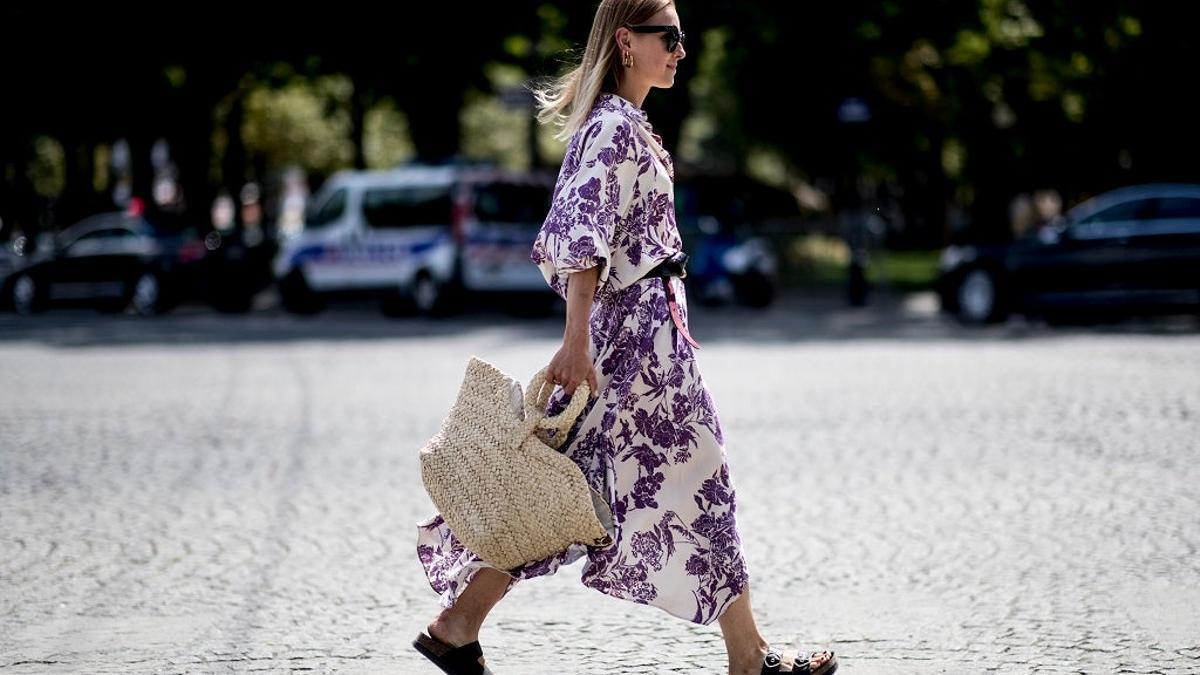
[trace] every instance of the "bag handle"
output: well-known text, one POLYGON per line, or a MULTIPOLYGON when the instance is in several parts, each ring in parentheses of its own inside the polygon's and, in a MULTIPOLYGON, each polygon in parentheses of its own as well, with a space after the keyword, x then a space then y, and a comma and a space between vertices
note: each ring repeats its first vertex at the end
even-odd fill
POLYGON ((545 412, 547 403, 555 385, 548 380, 548 366, 541 369, 532 379, 525 393, 525 425, 523 437, 539 430, 556 430, 556 435, 551 438, 539 433, 538 437, 554 448, 561 446, 566 434, 588 401, 590 389, 586 381, 579 384, 573 394, 567 407, 556 416, 546 416, 545 412))

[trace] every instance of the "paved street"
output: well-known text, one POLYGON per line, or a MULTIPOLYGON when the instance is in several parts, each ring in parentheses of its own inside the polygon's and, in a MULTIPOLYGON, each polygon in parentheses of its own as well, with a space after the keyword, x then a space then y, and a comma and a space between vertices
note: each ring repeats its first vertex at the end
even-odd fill
MULTIPOLYGON (((721 416, 760 629, 775 644, 837 651, 847 675, 950 673, 1200 673, 1200 329, 1193 318, 1054 328, 1019 321, 972 331, 933 315, 929 296, 917 296, 865 311, 793 298, 768 312, 692 309, 699 364, 721 416)), ((436 673, 408 644, 439 609, 415 555, 416 522, 433 512, 418 475, 417 452, 452 403, 469 356, 476 354, 525 379, 550 360, 561 336, 562 316, 524 321, 486 312, 445 321, 387 319, 368 308, 346 308, 308 319, 269 311, 236 317, 183 308, 157 320, 62 311, 29 318, 0 314, 0 671, 7 673, 279 672, 436 673)), ((725 673, 725 657, 718 626, 700 626, 581 586, 579 562, 550 577, 523 582, 497 607, 480 636, 489 665, 500 675, 555 673, 725 673)))

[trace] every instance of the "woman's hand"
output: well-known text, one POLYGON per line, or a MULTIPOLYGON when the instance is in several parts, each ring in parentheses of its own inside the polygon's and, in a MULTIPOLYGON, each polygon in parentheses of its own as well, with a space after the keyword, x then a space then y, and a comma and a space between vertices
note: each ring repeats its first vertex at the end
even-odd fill
POLYGON ((547 375, 551 382, 557 383, 563 387, 568 396, 572 395, 579 384, 585 381, 588 383, 590 396, 595 396, 597 391, 596 375, 587 350, 586 345, 564 342, 551 361, 548 367, 547 375))

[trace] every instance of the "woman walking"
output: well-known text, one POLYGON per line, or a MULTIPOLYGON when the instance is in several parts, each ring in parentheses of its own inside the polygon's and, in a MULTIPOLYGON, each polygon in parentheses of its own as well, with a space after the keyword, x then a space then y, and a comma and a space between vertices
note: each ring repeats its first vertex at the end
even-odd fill
POLYGON ((598 8, 581 65, 546 90, 536 92, 542 122, 558 121, 569 141, 547 217, 533 245, 531 259, 568 306, 563 343, 549 364, 548 377, 560 387, 549 400, 547 414, 561 412, 579 384, 586 381, 594 394, 574 424, 561 448, 582 470, 590 485, 609 499, 615 528, 612 544, 603 548, 575 545, 557 555, 507 572, 488 566, 458 541, 438 514, 418 524, 418 555, 444 609, 415 643, 447 673, 487 673, 477 635, 488 612, 518 581, 547 575, 586 556, 581 582, 605 594, 660 608, 672 615, 704 626, 718 621, 727 647, 729 675, 788 672, 828 675, 838 668, 832 651, 797 655, 772 647, 758 631, 750 604, 749 579, 735 517, 735 492, 729 474, 718 415, 695 362, 696 341, 688 334, 682 244, 675 222, 672 161, 640 106, 652 87, 672 87, 677 65, 686 54, 679 18, 670 0, 603 0, 598 8))

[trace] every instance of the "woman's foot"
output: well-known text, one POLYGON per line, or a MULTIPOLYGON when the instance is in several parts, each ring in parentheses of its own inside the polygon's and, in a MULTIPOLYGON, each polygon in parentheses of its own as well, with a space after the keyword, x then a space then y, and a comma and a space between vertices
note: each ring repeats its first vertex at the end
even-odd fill
POLYGON ((770 673, 783 673, 792 672, 802 675, 810 673, 816 675, 829 675, 837 669, 836 660, 833 664, 828 663, 834 659, 834 653, 830 651, 812 652, 809 656, 807 672, 805 669, 802 655, 796 654, 794 650, 784 650, 769 647, 757 649, 730 668, 730 675, 762 675, 770 673))
POLYGON ((771 648, 764 656, 759 674, 786 673, 791 672, 800 675, 832 675, 837 669, 838 665, 834 653, 830 651, 811 652, 807 654, 807 663, 805 663, 805 655, 797 654, 794 650, 771 648))
MULTIPOLYGON (((478 632, 470 631, 466 628, 441 619, 436 619, 427 626, 426 634, 433 638, 453 647, 457 647, 478 641, 478 632)), ((482 656, 477 660, 482 666, 485 660, 482 656)))

